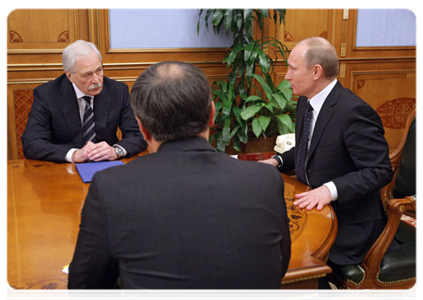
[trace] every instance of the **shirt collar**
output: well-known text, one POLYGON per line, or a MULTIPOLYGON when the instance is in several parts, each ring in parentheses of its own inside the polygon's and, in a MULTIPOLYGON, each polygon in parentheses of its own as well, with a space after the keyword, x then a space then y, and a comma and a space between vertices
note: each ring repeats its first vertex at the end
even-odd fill
POLYGON ((85 96, 87 96, 91 98, 94 98, 91 96, 87 95, 80 90, 76 85, 75 83, 72 83, 74 89, 77 97, 77 99, 79 99, 85 96))
POLYGON ((329 94, 337 83, 337 79, 334 79, 330 84, 326 86, 323 90, 310 99, 309 100, 312 107, 316 114, 318 114, 326 99, 329 94))

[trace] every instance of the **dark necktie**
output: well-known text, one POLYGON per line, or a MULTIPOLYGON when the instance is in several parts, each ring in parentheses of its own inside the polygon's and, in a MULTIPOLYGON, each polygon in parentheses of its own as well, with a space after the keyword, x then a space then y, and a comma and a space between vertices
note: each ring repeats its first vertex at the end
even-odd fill
POLYGON ((84 113, 82 130, 83 136, 83 143, 84 147, 85 145, 88 141, 93 141, 96 135, 95 131, 95 127, 94 114, 92 109, 90 105, 90 100, 92 99, 88 96, 84 96, 83 98, 86 102, 84 113))
POLYGON ((307 105, 303 119, 303 128, 300 139, 297 152, 295 168, 298 180, 306 184, 307 184, 306 174, 306 170, 305 168, 306 164, 306 160, 308 148, 308 143, 310 131, 310 127, 312 118, 312 111, 313 109, 308 100, 307 105))

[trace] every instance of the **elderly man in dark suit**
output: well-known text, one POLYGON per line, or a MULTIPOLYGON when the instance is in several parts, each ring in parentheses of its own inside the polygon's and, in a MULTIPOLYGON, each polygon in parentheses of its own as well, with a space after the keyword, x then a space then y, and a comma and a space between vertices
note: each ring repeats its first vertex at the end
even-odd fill
POLYGON ((103 76, 102 57, 95 45, 86 41, 78 40, 67 47, 63 53, 63 66, 65 74, 52 81, 37 87, 34 91, 34 101, 28 119, 27 125, 22 137, 23 150, 26 157, 31 159, 46 160, 58 162, 77 162, 111 160, 134 155, 146 149, 147 145, 140 132, 130 105, 128 88, 124 83, 120 83, 103 76), (118 141, 117 132, 118 126, 122 134, 122 140, 118 141))
MULTIPOLYGON (((283 154, 278 154, 266 162, 277 166, 280 171, 285 172, 295 168, 298 179, 314 189, 298 195, 294 205, 310 210, 314 208, 321 209, 326 205, 331 204, 336 213, 339 225, 338 234, 329 256, 329 265, 340 266, 361 263, 368 250, 384 228, 386 219, 379 192, 381 188, 391 181, 393 175, 390 162, 388 145, 384 137, 384 130, 379 116, 367 103, 342 86, 336 79, 338 72, 338 59, 334 47, 325 39, 316 37, 300 41, 292 51, 288 60, 289 68, 285 78, 290 81, 294 94, 302 96, 298 99, 296 129, 296 146, 283 154)), ((394 241, 393 248, 398 245, 394 241)))
POLYGON ((97 173, 94 177, 83 209, 79 235, 74 256, 69 269, 69 288, 113 288, 119 275, 123 288, 131 289, 152 288, 165 289, 235 289, 280 288, 282 278, 287 270, 291 252, 291 244, 282 177, 276 169, 268 165, 238 160, 217 151, 208 143, 209 127, 213 124, 214 108, 209 84, 203 72, 193 65, 179 62, 165 62, 154 65, 142 73, 134 85, 131 94, 132 103, 141 130, 149 144, 150 153, 126 164, 97 173))

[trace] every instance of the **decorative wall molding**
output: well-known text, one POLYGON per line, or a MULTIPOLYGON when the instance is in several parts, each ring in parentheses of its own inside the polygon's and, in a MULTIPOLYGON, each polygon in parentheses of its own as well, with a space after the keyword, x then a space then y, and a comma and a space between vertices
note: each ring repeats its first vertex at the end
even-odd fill
POLYGON ((23 39, 19 33, 15 31, 11 30, 9 32, 9 39, 11 43, 22 43, 23 41, 23 39))

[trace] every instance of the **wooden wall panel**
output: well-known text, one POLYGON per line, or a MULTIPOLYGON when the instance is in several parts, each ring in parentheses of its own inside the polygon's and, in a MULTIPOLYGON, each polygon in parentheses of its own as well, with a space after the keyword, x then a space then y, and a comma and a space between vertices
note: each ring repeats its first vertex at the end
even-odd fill
MULTIPOLYGON (((211 83, 215 80, 223 79, 228 73, 226 65, 221 62, 225 54, 225 49, 110 49, 109 36, 108 10, 84 9, 34 10, 16 10, 10 13, 8 20, 8 55, 7 76, 8 96, 8 159, 22 158, 20 136, 25 124, 25 117, 31 98, 31 91, 40 84, 53 79, 62 74, 61 55, 63 49, 77 39, 83 39, 95 43, 102 53, 105 73, 108 77, 124 82, 131 88, 137 77, 152 64, 164 60, 179 60, 194 63, 206 73, 211 83)), ((416 100, 416 57, 415 47, 356 48, 355 43, 357 11, 340 9, 294 10, 287 10, 285 26, 275 26, 272 21, 265 22, 263 33, 256 37, 274 36, 283 41, 291 50, 300 39, 312 36, 323 36, 333 43, 340 59, 340 73, 338 78, 343 85, 359 95, 380 113, 386 128, 386 136, 392 150, 398 142, 399 128, 389 128, 387 116, 388 107, 399 99, 406 103, 411 99, 416 100)), ((286 73, 285 62, 279 59, 273 73, 274 81, 278 83, 283 80, 286 73)), ((271 49, 265 49, 269 55, 273 55, 271 49)), ((396 114, 397 119, 401 119, 402 115, 396 114)), ((407 106, 402 106, 404 112, 407 106)))
POLYGON ((81 34, 83 38, 87 37, 78 30, 77 26, 80 18, 85 21, 79 10, 55 9, 36 9, 32 10, 24 9, 19 9, 11 12, 8 18, 8 53, 60 53, 69 43, 78 39, 81 34))
POLYGON ((366 65, 355 65, 351 71, 352 91, 368 103, 377 111, 381 118, 385 129, 385 136, 389 144, 390 152, 396 149, 399 143, 405 128, 407 117, 416 101, 416 81, 415 70, 411 69, 405 69, 403 64, 397 64, 393 69, 387 70, 374 69, 374 65, 364 64, 366 65))
POLYGON ((333 11, 325 9, 294 9, 288 11, 283 31, 278 29, 277 38, 285 43, 290 47, 291 47, 301 40, 311 36, 318 36, 326 38, 330 40, 330 36, 332 31, 333 11))

